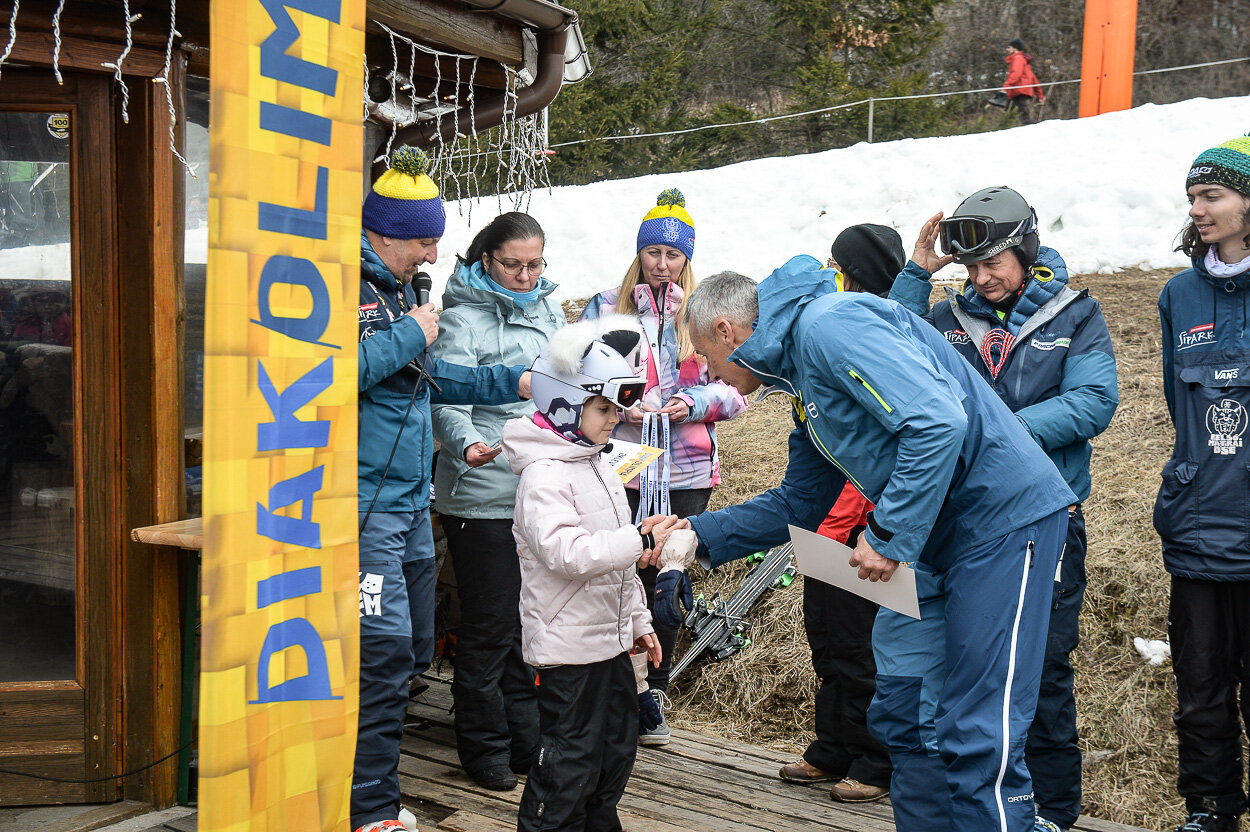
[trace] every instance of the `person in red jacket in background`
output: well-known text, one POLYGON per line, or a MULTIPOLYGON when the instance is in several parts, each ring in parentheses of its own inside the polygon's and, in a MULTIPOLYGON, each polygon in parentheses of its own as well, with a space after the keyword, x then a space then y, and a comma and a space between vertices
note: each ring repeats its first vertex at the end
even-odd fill
MULTIPOLYGON (((795 783, 835 782, 830 797, 837 802, 870 802, 888 796, 892 769, 888 751, 867 731, 866 712, 875 692, 876 668, 871 645, 873 624, 878 608, 876 604, 849 592, 814 579, 804 579, 804 622, 814 667, 821 682, 815 698, 815 738, 800 759, 781 768, 780 778, 795 783)), ((863 291, 886 297, 907 259, 900 236, 893 228, 863 223, 846 229, 835 240, 827 266, 839 272, 836 282, 840 291, 863 291)), ((852 547, 867 524, 867 514, 874 506, 848 482, 818 532, 852 547)))
POLYGON ((1033 57, 1024 51, 1024 43, 1019 39, 1013 39, 1008 43, 1005 61, 1008 67, 1008 74, 1003 88, 1007 96, 1007 109, 1015 108, 1019 111, 1021 124, 1030 124, 1035 122, 1034 104, 1041 104, 1046 99, 1031 65, 1033 57))

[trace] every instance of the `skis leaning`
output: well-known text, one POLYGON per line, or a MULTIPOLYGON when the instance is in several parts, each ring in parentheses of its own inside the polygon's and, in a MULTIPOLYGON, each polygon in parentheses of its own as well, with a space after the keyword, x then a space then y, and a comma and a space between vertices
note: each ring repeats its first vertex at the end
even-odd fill
POLYGON ((709 599, 700 594, 683 621, 683 628, 691 631, 693 638, 690 648, 673 664, 669 676, 670 681, 677 679, 689 666, 705 655, 712 661, 721 661, 734 655, 752 643, 748 634, 752 624, 743 618, 761 597, 771 588, 789 586, 793 581, 796 571, 792 561, 792 547, 789 542, 765 552, 747 557, 754 564, 735 593, 727 599, 720 600, 718 592, 709 599))

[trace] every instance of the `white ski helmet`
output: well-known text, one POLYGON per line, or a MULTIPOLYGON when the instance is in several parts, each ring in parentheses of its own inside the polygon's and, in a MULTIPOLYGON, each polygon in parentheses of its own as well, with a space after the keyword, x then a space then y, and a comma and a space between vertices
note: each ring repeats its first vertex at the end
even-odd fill
POLYGON ((549 343, 532 366, 531 391, 536 407, 562 435, 575 441, 583 441, 580 428, 582 406, 591 396, 602 395, 622 409, 628 409, 640 401, 645 391, 645 381, 636 375, 636 357, 640 350, 643 336, 637 321, 626 316, 613 315, 594 321, 583 321, 563 328, 553 335, 549 343))

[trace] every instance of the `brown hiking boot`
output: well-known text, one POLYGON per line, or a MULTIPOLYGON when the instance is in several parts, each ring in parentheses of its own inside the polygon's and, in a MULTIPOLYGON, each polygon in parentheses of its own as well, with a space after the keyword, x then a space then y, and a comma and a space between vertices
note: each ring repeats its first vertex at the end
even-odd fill
POLYGON ((837 802, 853 803, 872 802, 888 796, 889 792, 888 788, 864 784, 849 777, 841 780, 832 788, 830 797, 837 802))
POLYGON ((789 782, 805 784, 834 781, 836 777, 813 766, 804 759, 800 759, 781 768, 779 774, 780 778, 789 782))

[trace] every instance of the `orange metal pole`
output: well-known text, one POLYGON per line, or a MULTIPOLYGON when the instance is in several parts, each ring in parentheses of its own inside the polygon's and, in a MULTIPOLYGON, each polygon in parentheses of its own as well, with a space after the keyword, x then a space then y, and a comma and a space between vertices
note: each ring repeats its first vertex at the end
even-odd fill
POLYGON ((1087 0, 1082 67, 1082 78, 1079 116, 1084 117, 1126 109, 1132 107, 1132 90, 1136 32, 1137 0, 1087 0))

